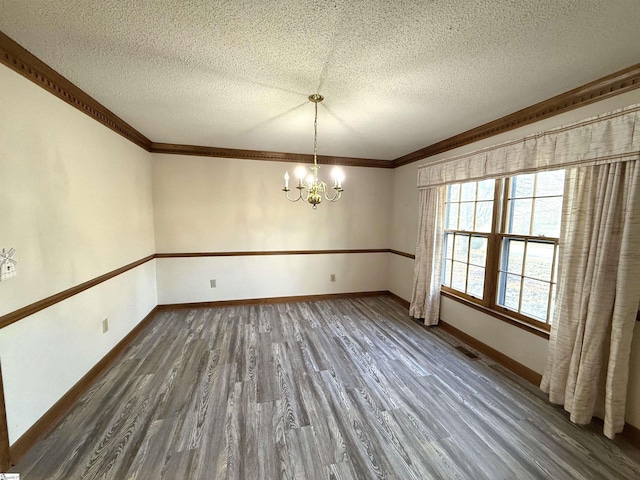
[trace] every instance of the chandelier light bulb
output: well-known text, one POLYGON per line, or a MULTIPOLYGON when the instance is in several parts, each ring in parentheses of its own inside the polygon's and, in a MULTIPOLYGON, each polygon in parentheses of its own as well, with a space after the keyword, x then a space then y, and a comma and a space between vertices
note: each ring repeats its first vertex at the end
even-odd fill
POLYGON ((332 171, 332 177, 334 181, 334 188, 336 187, 340 188, 341 184, 344 179, 344 175, 341 169, 337 167, 334 167, 332 171))
POLYGON ((303 165, 302 167, 301 165, 297 167, 295 171, 296 178, 297 178, 300 180, 304 179, 307 174, 307 170, 303 165))

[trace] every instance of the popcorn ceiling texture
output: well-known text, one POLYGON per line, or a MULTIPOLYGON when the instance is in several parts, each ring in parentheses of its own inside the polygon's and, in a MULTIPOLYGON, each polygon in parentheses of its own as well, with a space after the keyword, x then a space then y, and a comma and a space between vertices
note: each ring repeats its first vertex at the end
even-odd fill
POLYGON ((148 137, 151 141, 233 148, 311 153, 313 145, 313 105, 306 100, 309 94, 319 92, 327 98, 319 109, 319 154, 386 159, 392 159, 637 63, 640 59, 640 0, 441 1, 377 0, 316 1, 212 0, 119 1, 115 0, 0 0, 0 29, 148 137))

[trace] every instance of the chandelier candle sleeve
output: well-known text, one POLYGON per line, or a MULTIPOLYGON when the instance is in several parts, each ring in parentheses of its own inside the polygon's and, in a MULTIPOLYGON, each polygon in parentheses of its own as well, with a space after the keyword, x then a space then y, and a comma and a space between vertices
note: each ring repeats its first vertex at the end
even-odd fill
POLYGON ((330 202, 334 202, 340 199, 343 191, 342 185, 343 175, 339 168, 333 168, 332 177, 334 181, 332 189, 335 191, 332 196, 329 196, 329 188, 326 183, 318 179, 317 150, 317 114, 318 104, 325 98, 321 95, 317 94, 309 95, 309 99, 314 105, 315 114, 314 119, 314 140, 313 163, 311 167, 311 172, 305 180, 308 170, 302 166, 297 167, 295 173, 298 180, 298 184, 296 188, 299 192, 297 198, 292 198, 288 195, 291 190, 289 187, 289 181, 290 177, 287 170, 284 176, 284 186, 283 190, 287 199, 292 202, 296 202, 302 199, 311 204, 313 209, 317 209, 317 205, 321 203, 323 197, 330 202))

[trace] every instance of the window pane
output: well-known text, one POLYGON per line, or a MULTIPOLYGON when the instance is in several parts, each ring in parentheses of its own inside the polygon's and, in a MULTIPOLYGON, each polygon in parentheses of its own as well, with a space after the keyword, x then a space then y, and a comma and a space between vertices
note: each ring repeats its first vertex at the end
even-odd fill
POLYGON ((562 197, 551 197, 547 198, 536 198, 535 203, 535 207, 532 234, 538 236, 555 237, 559 237, 560 233, 560 228, 562 208, 562 197))
POLYGON ((504 279, 504 292, 501 292, 501 296, 503 299, 502 305, 507 308, 517 311, 518 309, 520 290, 520 281, 521 277, 517 275, 508 274, 502 273, 501 275, 504 279))
POLYGON ((452 259, 453 257, 453 252, 454 234, 452 233, 445 233, 444 244, 445 258, 448 259, 452 259))
POLYGON ((483 298, 484 280, 484 275, 485 269, 483 268, 470 265, 469 268, 469 273, 467 289, 468 294, 478 298, 483 298))
POLYGON ((502 257, 503 261, 501 269, 508 272, 515 273, 519 275, 522 274, 522 269, 524 253, 524 241, 520 240, 504 239, 503 246, 503 253, 502 257))
POLYGON ((530 223, 532 207, 532 199, 524 199, 522 200, 514 200, 510 201, 510 215, 507 233, 512 233, 525 235, 529 235, 530 231, 529 227, 530 223))
POLYGON ((488 240, 486 237, 482 237, 472 236, 470 242, 470 258, 469 263, 479 266, 486 266, 487 244, 488 240))
POLYGON ((476 198, 476 182, 468 182, 470 183, 465 183, 461 185, 461 197, 460 201, 474 201, 476 198))
POLYGON ((527 246, 527 250, 525 266, 525 276, 547 281, 551 281, 551 276, 553 263, 554 249, 554 245, 546 243, 533 242, 529 241, 527 246))
POLYGON ((446 229, 458 229, 458 217, 459 203, 454 203, 452 204, 447 204, 447 212, 445 224, 446 229))
POLYGON ((443 281, 442 279, 443 284, 447 286, 451 286, 451 261, 447 260, 446 259, 443 263, 443 281))
POLYGON ((460 184, 453 184, 448 186, 448 194, 447 201, 452 202, 457 202, 459 201, 460 189, 460 184))
POLYGON ((455 203, 451 204, 447 203, 446 207, 445 228, 448 229, 457 229, 458 214, 458 210, 459 204, 455 203))
POLYGON ((513 177, 511 181, 511 198, 532 197, 533 195, 533 190, 535 174, 525 174, 513 177))
POLYGON ((495 180, 489 179, 490 180, 485 180, 478 182, 477 200, 493 200, 494 196, 495 184, 495 180))
POLYGON ((491 232, 492 224, 493 201, 483 201, 476 204, 476 223, 474 231, 481 232, 491 232))
POLYGON ((534 317, 544 322, 546 321, 547 308, 548 304, 550 284, 546 282, 525 278, 523 286, 524 292, 522 300, 521 313, 534 317))
POLYGON ((565 172, 563 169, 558 171, 542 172, 538 173, 536 196, 563 196, 565 172))
POLYGON ((466 276, 467 264, 455 261, 453 263, 452 277, 451 284, 451 288, 464 292, 466 285, 466 276))
POLYGON ((459 235, 455 234, 454 259, 460 261, 467 263, 468 259, 469 235, 459 235))
POLYGON ((459 228, 460 230, 471 231, 473 230, 474 210, 475 202, 470 202, 466 203, 460 203, 460 215, 459 228))

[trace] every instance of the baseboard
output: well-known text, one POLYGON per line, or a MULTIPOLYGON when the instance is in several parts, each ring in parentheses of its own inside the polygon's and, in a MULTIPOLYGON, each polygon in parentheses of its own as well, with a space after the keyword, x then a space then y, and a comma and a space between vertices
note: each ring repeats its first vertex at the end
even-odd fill
POLYGON ((158 310, 156 306, 116 345, 59 400, 32 426, 10 447, 9 451, 11 464, 15 465, 23 455, 31 449, 37 441, 53 429, 61 418, 73 405, 90 386, 100 374, 106 370, 116 359, 123 350, 150 324, 158 310))
POLYGON ((409 309, 410 306, 410 302, 397 295, 390 291, 385 292, 387 295, 392 297, 395 301, 404 307, 408 309, 409 309))
POLYGON ((542 375, 523 365, 513 359, 478 340, 470 335, 458 329, 447 323, 440 320, 438 325, 443 330, 484 354, 531 383, 535 385, 539 385, 542 379, 542 375))
POLYGON ((222 307, 229 306, 252 305, 268 304, 287 303, 340 299, 388 295, 391 293, 385 290, 385 291, 354 292, 344 293, 292 296, 228 300, 189 303, 167 304, 158 305, 158 310, 192 309, 222 307))
POLYGON ((10 459, 10 455, 8 431, 5 405, 1 366, 0 364, 0 472, 7 472, 11 464, 10 459))

